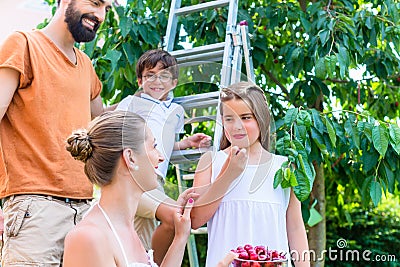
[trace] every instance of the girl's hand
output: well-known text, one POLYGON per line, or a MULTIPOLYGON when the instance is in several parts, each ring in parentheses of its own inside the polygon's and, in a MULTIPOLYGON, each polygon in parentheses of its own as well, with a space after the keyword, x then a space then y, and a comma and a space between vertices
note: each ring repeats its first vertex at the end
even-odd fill
POLYGON ((174 218, 175 232, 175 238, 181 238, 185 240, 185 242, 186 242, 190 234, 191 226, 191 222, 190 213, 194 204, 194 200, 193 198, 189 198, 186 204, 183 208, 183 212, 181 207, 178 207, 174 218))
POLYGON ((221 170, 221 173, 225 173, 225 172, 229 175, 234 179, 236 179, 244 170, 248 160, 248 157, 245 148, 240 149, 240 148, 236 146, 232 146, 230 149, 228 157, 223 166, 221 170))

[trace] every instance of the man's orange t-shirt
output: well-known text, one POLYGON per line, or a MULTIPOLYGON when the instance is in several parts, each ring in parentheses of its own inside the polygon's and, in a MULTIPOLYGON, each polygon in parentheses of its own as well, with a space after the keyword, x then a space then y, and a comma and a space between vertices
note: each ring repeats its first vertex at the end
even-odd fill
POLYGON ((12 68, 20 72, 20 83, 3 118, 0 123, 0 199, 15 194, 40 194, 72 198, 92 198, 92 186, 83 172, 84 164, 74 159, 65 148, 65 140, 75 129, 86 128, 91 118, 90 107, 90 101, 97 97, 101 90, 101 84, 88 57, 78 49, 75 49, 77 64, 73 63, 59 50, 55 44, 40 31, 26 32, 14 32, 0 47, 0 68, 12 68))

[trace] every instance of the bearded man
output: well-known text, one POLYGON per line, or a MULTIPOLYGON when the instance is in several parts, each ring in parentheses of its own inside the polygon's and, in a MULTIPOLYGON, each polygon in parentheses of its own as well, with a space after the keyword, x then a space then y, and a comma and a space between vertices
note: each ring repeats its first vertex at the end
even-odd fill
POLYGON ((61 266, 65 234, 81 219, 83 213, 89 208, 92 197, 92 188, 83 171, 83 164, 73 160, 65 149, 65 140, 72 130, 85 127, 91 119, 104 111, 100 95, 102 86, 88 57, 74 46, 75 42, 89 42, 95 38, 97 30, 111 7, 111 0, 58 0, 57 11, 46 28, 29 32, 13 32, 0 47, 0 196, 2 200, 4 216, 4 225, 2 256, 2 266, 61 266))

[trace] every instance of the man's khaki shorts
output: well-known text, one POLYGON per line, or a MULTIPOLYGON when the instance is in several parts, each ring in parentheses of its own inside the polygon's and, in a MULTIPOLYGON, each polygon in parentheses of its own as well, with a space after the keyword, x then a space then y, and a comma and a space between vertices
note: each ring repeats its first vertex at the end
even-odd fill
POLYGON ((149 191, 145 192, 142 196, 139 203, 134 221, 135 229, 145 248, 147 250, 151 249, 151 242, 152 236, 158 224, 156 217, 156 212, 160 204, 166 201, 169 197, 165 194, 163 186, 163 180, 159 177, 159 185, 156 189, 149 191))
POLYGON ((32 195, 18 195, 9 197, 5 202, 3 207, 4 217, 4 242, 2 250, 2 257, 1 262, 2 266, 13 266, 17 267, 28 266, 61 266, 64 247, 64 240, 66 235, 74 226, 78 222, 82 219, 82 215, 89 209, 90 205, 89 200, 81 201, 73 201, 67 202, 50 196, 32 195))

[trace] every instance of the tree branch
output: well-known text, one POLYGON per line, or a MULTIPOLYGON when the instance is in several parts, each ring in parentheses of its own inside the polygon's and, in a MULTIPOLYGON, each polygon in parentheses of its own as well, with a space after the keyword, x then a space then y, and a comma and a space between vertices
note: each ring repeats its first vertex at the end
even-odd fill
POLYGON ((336 79, 329 78, 325 79, 327 80, 334 83, 348 83, 351 81, 346 80, 342 80, 336 79))
POLYGON ((286 87, 281 83, 279 81, 270 71, 265 68, 265 65, 261 64, 260 66, 263 72, 279 87, 285 95, 285 99, 288 101, 290 100, 289 95, 289 93, 286 87))
POLYGON ((307 7, 307 2, 309 1, 305 0, 299 0, 299 4, 301 8, 302 11, 305 12, 307 7))
POLYGON ((334 169, 340 162, 344 157, 344 153, 342 153, 338 159, 331 165, 331 169, 334 169))

